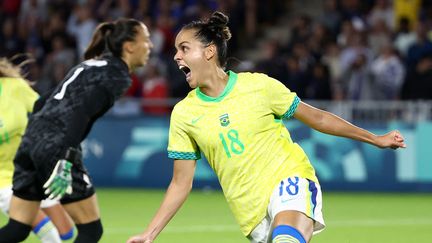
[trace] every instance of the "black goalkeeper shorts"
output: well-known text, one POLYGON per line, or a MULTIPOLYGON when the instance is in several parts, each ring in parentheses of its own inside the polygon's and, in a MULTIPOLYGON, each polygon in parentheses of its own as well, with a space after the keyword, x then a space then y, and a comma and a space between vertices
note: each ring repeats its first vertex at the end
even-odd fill
MULTIPOLYGON (((58 145, 62 143, 56 139, 42 140, 36 141, 24 136, 14 160, 15 169, 13 179, 13 191, 14 195, 25 200, 36 201, 41 201, 47 197, 44 193, 43 186, 50 176, 58 160, 63 158, 66 148, 58 145)), ((83 164, 81 153, 77 160, 73 162, 72 171, 72 185, 73 191, 71 195, 67 194, 59 201, 63 204, 75 202, 91 197, 95 192, 87 171, 83 164)))

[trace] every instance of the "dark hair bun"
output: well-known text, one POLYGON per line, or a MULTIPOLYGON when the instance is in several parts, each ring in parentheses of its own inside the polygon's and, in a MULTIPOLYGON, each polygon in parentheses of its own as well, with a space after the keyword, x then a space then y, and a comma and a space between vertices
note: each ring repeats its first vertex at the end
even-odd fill
POLYGON ((207 24, 210 30, 219 34, 222 39, 227 40, 231 39, 231 34, 229 29, 227 25, 229 21, 229 17, 222 13, 222 12, 217 11, 212 14, 212 15, 208 21, 207 24))
POLYGON ((208 22, 210 25, 214 25, 219 27, 223 27, 227 25, 229 21, 229 17, 224 14, 218 11, 217 11, 213 13, 208 22))

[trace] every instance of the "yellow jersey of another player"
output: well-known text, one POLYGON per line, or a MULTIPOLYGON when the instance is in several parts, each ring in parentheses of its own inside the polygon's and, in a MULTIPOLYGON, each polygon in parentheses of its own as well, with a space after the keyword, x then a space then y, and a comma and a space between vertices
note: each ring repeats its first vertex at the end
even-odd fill
POLYGON ((26 82, 25 80, 17 78, 0 77, 0 188, 3 188, 12 185, 12 180, 14 168, 13 162, 14 157, 19 145, 26 126, 28 113, 32 111, 34 102, 39 97, 26 82))
POLYGON ((293 115, 300 101, 296 94, 291 91, 278 81, 263 74, 255 73, 236 73, 228 71, 229 80, 222 94, 215 98, 207 96, 201 92, 199 88, 192 90, 185 99, 181 101, 175 106, 171 116, 168 151, 168 156, 173 159, 182 160, 199 159, 202 152, 217 175, 227 201, 244 234, 248 235, 253 229, 265 216, 271 194, 278 183, 283 179, 295 175, 317 182, 315 172, 306 155, 299 145, 293 142, 288 131, 280 120, 289 118, 293 115))

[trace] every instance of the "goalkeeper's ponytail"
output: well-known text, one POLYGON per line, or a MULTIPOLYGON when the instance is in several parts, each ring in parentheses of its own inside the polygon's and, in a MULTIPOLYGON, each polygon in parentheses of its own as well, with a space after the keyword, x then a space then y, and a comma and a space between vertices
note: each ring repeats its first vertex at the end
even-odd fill
POLYGON ((142 23, 134 19, 123 19, 125 18, 112 22, 105 22, 98 25, 94 33, 91 41, 84 54, 84 59, 89 59, 94 58, 100 55, 104 52, 109 51, 115 56, 122 57, 123 43, 127 41, 133 41, 138 32, 137 28, 142 23))

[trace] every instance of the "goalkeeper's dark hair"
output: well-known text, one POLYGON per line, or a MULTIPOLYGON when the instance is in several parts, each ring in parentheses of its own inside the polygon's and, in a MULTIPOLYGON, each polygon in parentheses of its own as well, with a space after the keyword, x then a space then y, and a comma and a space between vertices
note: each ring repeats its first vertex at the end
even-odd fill
POLYGON ((112 22, 105 22, 98 25, 94 33, 91 41, 84 54, 84 59, 89 59, 94 58, 99 56, 103 53, 107 51, 111 52, 114 56, 118 57, 122 57, 123 47, 123 43, 127 41, 133 41, 137 35, 138 31, 137 27, 142 24, 139 20, 122 18, 112 22))
POLYGON ((203 20, 193 21, 185 26, 181 29, 192 29, 196 30, 195 37, 200 41, 206 46, 213 44, 216 46, 217 50, 219 63, 221 67, 225 67, 227 58, 227 42, 231 37, 231 33, 228 26, 229 18, 224 14, 218 11, 215 11, 208 20, 203 20))

